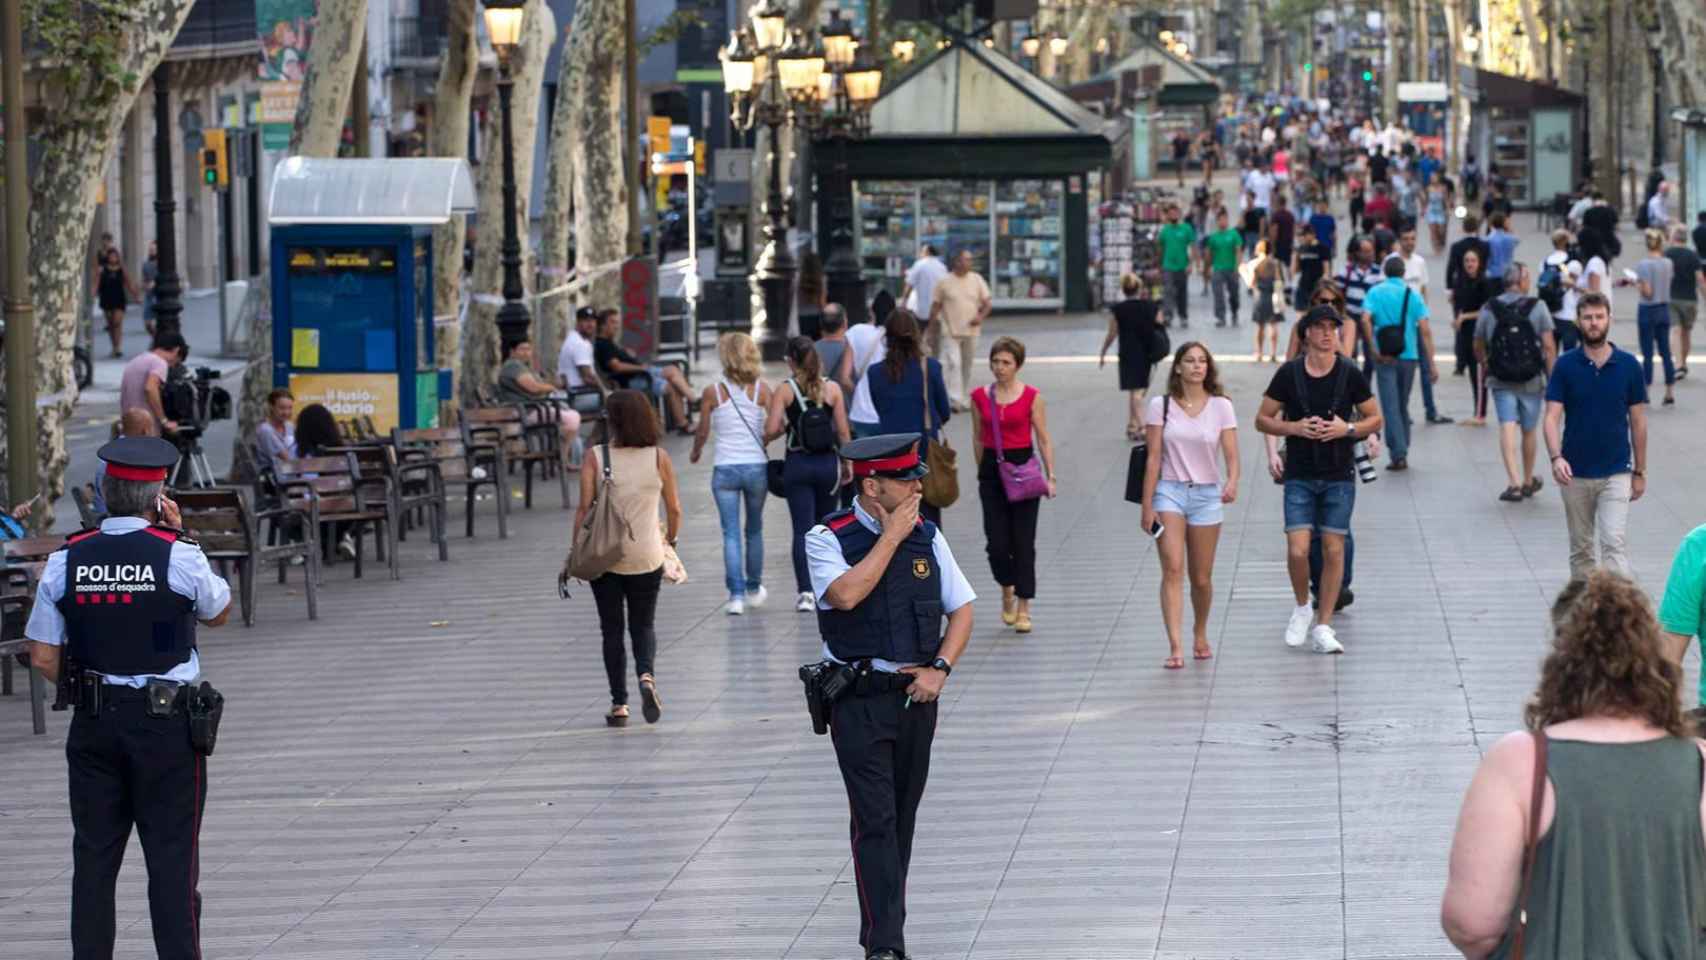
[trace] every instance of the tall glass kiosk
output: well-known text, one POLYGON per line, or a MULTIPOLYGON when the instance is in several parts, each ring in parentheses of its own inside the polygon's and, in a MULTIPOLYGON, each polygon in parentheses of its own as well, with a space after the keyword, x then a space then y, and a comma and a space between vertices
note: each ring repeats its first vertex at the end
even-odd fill
POLYGON ((434 347, 432 228, 475 208, 475 191, 466 163, 458 159, 334 159, 291 157, 276 168, 270 198, 274 386, 291 389, 299 408, 320 402, 340 421, 367 417, 379 432, 436 425, 440 397, 449 396, 451 371, 439 368, 434 347))

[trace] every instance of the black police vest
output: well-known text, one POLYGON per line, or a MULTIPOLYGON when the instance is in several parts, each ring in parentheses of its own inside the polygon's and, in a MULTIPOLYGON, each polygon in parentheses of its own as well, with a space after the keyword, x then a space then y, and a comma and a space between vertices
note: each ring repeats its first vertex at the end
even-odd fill
POLYGON ((65 618, 67 630, 66 656, 88 669, 110 675, 164 674, 187 660, 195 646, 194 600, 170 589, 168 575, 172 545, 181 538, 177 532, 155 526, 117 536, 90 530, 71 537, 66 548, 66 585, 58 606, 65 618))
MULTIPOLYGON (((922 519, 897 549, 883 575, 867 597, 851 610, 818 610, 820 630, 834 657, 843 661, 879 658, 905 664, 925 663, 935 657, 940 645, 944 612, 941 597, 941 578, 932 547, 937 527, 922 519)), ((857 520, 851 511, 842 511, 826 516, 824 524, 836 535, 847 563, 857 565, 875 545, 879 536, 857 520)))

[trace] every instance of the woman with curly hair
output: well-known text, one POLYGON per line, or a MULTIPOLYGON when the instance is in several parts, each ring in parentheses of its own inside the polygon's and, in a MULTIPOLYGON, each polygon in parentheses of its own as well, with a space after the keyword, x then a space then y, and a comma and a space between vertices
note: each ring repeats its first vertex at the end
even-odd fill
POLYGON ((1646 594, 1630 580, 1602 568, 1565 588, 1553 610, 1555 641, 1542 667, 1540 685, 1524 711, 1527 730, 1506 735, 1487 752, 1468 789, 1458 821, 1442 908, 1442 928, 1468 958, 1521 956, 1581 960, 1617 957, 1700 957, 1706 916, 1706 808, 1702 800, 1703 744, 1691 737, 1679 703, 1680 668, 1667 658, 1646 594), (1540 809, 1531 801, 1539 780, 1540 809), (1532 830, 1537 840, 1530 851, 1525 841, 1532 830))

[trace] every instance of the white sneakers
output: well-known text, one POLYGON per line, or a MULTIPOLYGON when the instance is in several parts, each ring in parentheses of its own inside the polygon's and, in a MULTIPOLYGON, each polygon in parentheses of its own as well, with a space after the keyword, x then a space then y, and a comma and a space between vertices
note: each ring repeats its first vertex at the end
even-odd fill
POLYGON ((754 593, 743 596, 731 596, 725 607, 725 614, 732 616, 738 616, 743 615, 748 607, 756 609, 763 606, 768 597, 767 590, 761 584, 754 593))
POLYGON ((1324 624, 1317 624, 1309 632, 1310 647, 1313 652, 1320 654, 1339 654, 1344 652, 1344 648, 1341 643, 1337 641, 1335 633, 1331 626, 1324 624))
POLYGON ((1285 633, 1285 644, 1290 647, 1297 647, 1302 645, 1306 639, 1314 619, 1314 612, 1310 605, 1305 604, 1296 607, 1290 616, 1285 633))
POLYGON ((1285 643, 1290 647, 1300 647, 1307 639, 1313 652, 1323 654, 1338 654, 1344 652, 1344 647, 1336 638, 1334 630, 1328 624, 1314 624, 1314 612, 1308 604, 1298 606, 1294 609, 1289 619, 1285 634, 1285 643))
POLYGON ((796 605, 796 612, 814 612, 816 609, 816 603, 814 595, 809 592, 802 592, 798 594, 796 605))
POLYGON ((732 616, 739 616, 744 614, 745 610, 745 605, 743 599, 739 597, 731 597, 725 607, 725 614, 732 616))
POLYGON ((746 605, 755 609, 762 607, 766 601, 768 594, 766 588, 760 585, 755 592, 748 594, 745 599, 746 605))

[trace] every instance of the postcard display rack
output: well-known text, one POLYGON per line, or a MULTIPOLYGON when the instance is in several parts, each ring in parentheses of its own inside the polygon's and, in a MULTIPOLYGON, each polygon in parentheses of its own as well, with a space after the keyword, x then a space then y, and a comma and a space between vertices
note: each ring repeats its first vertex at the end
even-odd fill
POLYGON ((1120 285, 1122 277, 1128 273, 1144 274, 1159 268, 1158 232, 1162 224, 1160 197, 1140 191, 1128 200, 1107 202, 1098 207, 1101 229, 1100 233, 1102 296, 1104 303, 1114 303, 1124 298, 1120 285))

